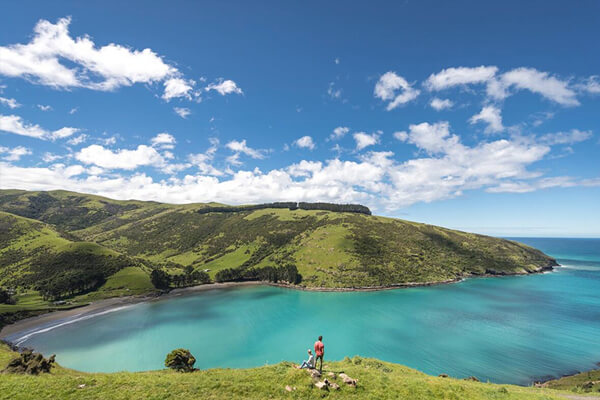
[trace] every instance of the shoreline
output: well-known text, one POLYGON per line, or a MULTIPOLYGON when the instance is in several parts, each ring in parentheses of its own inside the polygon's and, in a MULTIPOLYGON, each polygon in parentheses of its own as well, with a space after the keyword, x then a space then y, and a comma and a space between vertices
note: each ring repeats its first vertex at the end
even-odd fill
POLYGON ((167 299, 209 290, 249 286, 269 286, 292 290, 298 290, 310 292, 367 292, 435 286, 458 283, 468 279, 479 278, 521 276, 537 274, 551 271, 559 265, 542 267, 539 271, 509 274, 489 274, 473 275, 441 281, 429 282, 411 282, 382 286, 375 286, 340 288, 316 287, 304 287, 296 285, 259 281, 250 281, 215 283, 206 284, 174 289, 168 292, 155 295, 146 295, 119 297, 104 299, 92 302, 86 305, 66 310, 58 310, 20 320, 4 327, 0 332, 0 340, 13 346, 20 347, 7 338, 17 335, 35 331, 41 328, 55 326, 58 321, 66 321, 80 317, 90 316, 115 309, 141 303, 167 299))

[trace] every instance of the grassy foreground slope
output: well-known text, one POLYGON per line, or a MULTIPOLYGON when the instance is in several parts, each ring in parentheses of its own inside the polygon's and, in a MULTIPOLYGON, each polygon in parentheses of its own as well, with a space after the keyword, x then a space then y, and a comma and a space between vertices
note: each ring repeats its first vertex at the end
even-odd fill
MULTIPOLYGON (((560 392, 547 389, 530 388, 508 385, 499 385, 454 379, 433 377, 400 365, 369 359, 355 357, 343 361, 326 363, 325 371, 344 372, 359 381, 356 388, 346 386, 339 378, 340 390, 327 392, 317 389, 308 373, 293 368, 290 363, 281 363, 276 365, 250 369, 216 369, 185 373, 166 371, 154 371, 134 373, 87 373, 56 367, 52 373, 35 376, 0 374, 0 399, 64 399, 68 398, 87 399, 182 399, 186 398, 213 399, 249 399, 288 398, 293 399, 324 398, 412 399, 458 399, 462 400, 485 399, 539 400, 564 399, 560 392), (290 392, 286 391, 286 385, 296 389, 290 392)), ((0 343, 0 371, 16 355, 0 343)))
POLYGON ((354 213, 311 210, 267 209, 230 212, 198 212, 212 204, 167 205, 153 202, 121 201, 64 191, 46 192, 0 191, 0 210, 45 222, 79 240, 94 243, 145 262, 150 266, 163 268, 179 274, 185 266, 209 270, 212 277, 221 269, 241 267, 245 268, 295 264, 303 278, 301 285, 308 287, 350 288, 447 281, 467 276, 486 274, 510 274, 536 272, 555 264, 554 260, 535 249, 515 242, 406 221, 354 213))

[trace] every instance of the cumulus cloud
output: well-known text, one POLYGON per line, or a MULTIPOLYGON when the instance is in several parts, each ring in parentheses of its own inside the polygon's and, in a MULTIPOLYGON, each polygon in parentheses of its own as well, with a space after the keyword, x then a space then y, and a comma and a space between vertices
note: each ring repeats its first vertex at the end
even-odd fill
POLYGON ((10 109, 14 109, 19 107, 21 106, 14 98, 10 98, 0 97, 0 104, 1 104, 10 108, 10 109))
POLYGON ((0 131, 16 134, 18 135, 32 137, 44 140, 49 139, 53 140, 67 137, 79 131, 79 129, 70 127, 64 127, 55 131, 49 131, 36 124, 31 124, 24 121, 20 116, 12 115, 0 115, 0 131))
POLYGON ((375 97, 385 101, 389 101, 386 107, 388 111, 392 110, 415 99, 419 95, 420 91, 418 89, 414 89, 404 78, 391 71, 389 71, 382 75, 375 86, 374 93, 375 97))
MULTIPOLYGON (((534 68, 519 67, 498 75, 497 66, 481 66, 479 67, 464 67, 448 68, 429 76, 424 85, 429 91, 438 91, 458 86, 477 84, 485 84, 487 97, 497 100, 502 100, 511 95, 511 90, 527 90, 540 95, 545 98, 564 106, 574 106, 579 105, 575 91, 569 86, 569 82, 561 79, 546 72, 539 71, 534 68)), ((590 87, 589 83, 584 87, 590 87)), ((591 88, 595 87, 592 82, 591 88)))
POLYGON ((2 158, 7 161, 19 161, 22 156, 28 155, 32 154, 31 150, 22 146, 18 146, 13 148, 9 148, 0 146, 0 154, 3 154, 2 158))
POLYGON ((441 99, 436 97, 431 100, 430 105, 433 108, 438 111, 445 109, 451 108, 454 104, 451 100, 447 99, 441 99))
POLYGON ((265 158, 265 150, 254 149, 249 147, 245 140, 239 141, 235 140, 228 142, 225 146, 236 154, 232 155, 234 156, 229 157, 231 163, 235 165, 239 165, 241 163, 237 160, 239 159, 239 154, 242 153, 254 159, 261 159, 265 158))
POLYGON ((496 66, 480 66, 478 67, 460 67, 443 69, 443 70, 435 74, 431 74, 424 84, 426 88, 431 91, 437 91, 450 88, 455 86, 482 83, 487 82, 494 77, 498 69, 496 66))
MULTIPOLYGON (((174 98, 184 98, 190 100, 198 95, 194 90, 196 82, 185 78, 177 68, 165 62, 162 57, 149 48, 138 50, 118 44, 112 43, 99 47, 90 36, 72 37, 69 31, 71 17, 59 19, 56 23, 41 19, 35 26, 33 36, 29 43, 0 46, 0 75, 24 78, 33 83, 63 89, 79 87, 103 91, 112 91, 124 86, 131 86, 138 83, 151 84, 162 82, 164 86, 163 100, 169 101, 174 98)), ((221 80, 219 84, 211 85, 207 90, 216 90, 222 94, 242 92, 231 80, 221 80)))
POLYGON ((484 132, 488 134, 502 132, 504 129, 502 122, 501 112, 500 109, 492 105, 484 106, 481 111, 477 114, 472 116, 469 120, 470 124, 474 124, 479 122, 483 122, 487 124, 487 126, 484 131, 484 132))
POLYGON ((294 141, 294 145, 300 148, 307 148, 311 150, 315 149, 315 144, 311 136, 304 136, 294 141))
MULTIPOLYGON (((539 94, 547 99, 555 102, 564 106, 575 106, 580 104, 576 97, 576 92, 569 87, 568 81, 561 80, 545 72, 538 71, 533 68, 517 68, 502 74, 500 83, 507 89, 513 87, 517 89, 524 89, 539 94)), ((494 97, 502 98, 502 94, 498 94, 494 97)))
POLYGON ((191 80, 187 80, 182 78, 170 78, 164 82, 164 92, 162 98, 167 102, 174 98, 182 97, 191 100, 192 96, 193 86, 195 85, 195 81, 191 80))
POLYGON ((86 134, 82 134, 68 140, 67 143, 68 144, 74 146, 81 144, 85 142, 88 136, 86 134))
POLYGON ((212 163, 220 141, 216 138, 209 138, 211 145, 204 153, 190 154, 188 156, 188 160, 190 164, 197 167, 199 172, 204 175, 221 176, 225 174, 213 166, 212 163))
POLYGON ((566 144, 572 144, 588 140, 594 135, 591 130, 584 131, 576 129, 572 129, 572 130, 565 132, 548 133, 539 137, 538 141, 545 144, 549 145, 566 144))
POLYGON ((379 143, 379 133, 368 134, 364 132, 357 132, 352 135, 356 143, 356 150, 359 151, 369 146, 379 143))
MULTIPOLYGON (((357 161, 334 159, 323 161, 301 161, 282 168, 263 172, 256 168, 252 170, 229 171, 226 176, 210 169, 217 142, 211 142, 211 147, 205 153, 190 156, 185 164, 174 164, 173 169, 185 168, 187 164, 198 165, 198 174, 188 174, 181 178, 173 176, 168 180, 157 180, 143 173, 102 173, 114 169, 133 169, 137 166, 154 165, 160 168, 168 168, 154 147, 141 145, 135 150, 111 151, 95 145, 75 155, 78 160, 89 166, 56 164, 46 168, 18 167, 5 161, 0 163, 0 187, 36 190, 64 189, 94 193, 120 199, 133 198, 177 203, 214 201, 234 204, 276 201, 324 201, 348 203, 361 203, 391 211, 419 202, 430 202, 459 196, 468 190, 483 189, 492 192, 520 192, 560 186, 599 186, 600 179, 579 179, 557 176, 544 176, 543 172, 530 168, 550 153, 550 143, 564 143, 567 139, 516 138, 486 141, 470 146, 463 144, 459 135, 452 132, 449 122, 411 124, 407 130, 395 134, 398 139, 422 152, 423 156, 402 161, 396 160, 392 152, 369 152, 361 155, 357 161)), ((247 146, 243 141, 231 145, 237 158, 247 146)), ((582 138, 581 134, 573 134, 573 138, 582 138)))
POLYGON ((174 107, 174 109, 175 113, 179 115, 180 117, 185 119, 191 114, 191 110, 189 108, 179 107, 174 107))
POLYGON ((336 140, 340 139, 346 135, 350 130, 348 127, 344 127, 340 126, 334 129, 332 133, 329 137, 329 140, 336 140))
POLYGON ((155 148, 144 145, 140 145, 134 150, 121 149, 114 151, 107 149, 100 145, 91 145, 82 149, 75 154, 75 158, 85 164, 90 165, 95 165, 102 168, 109 169, 114 169, 133 170, 142 166, 154 166, 159 167, 164 165, 165 161, 155 148))
POLYGON ((164 132, 158 134, 150 140, 153 147, 164 149, 172 149, 175 147, 176 141, 175 137, 168 133, 164 132))
POLYGON ((232 80, 224 80, 220 79, 218 83, 213 83, 206 86, 205 90, 208 91, 214 90, 215 91, 222 95, 233 94, 243 94, 242 89, 238 87, 236 83, 232 80))
POLYGON ((49 105, 44 105, 38 104, 37 107, 42 111, 51 111, 52 109, 53 108, 49 105))
POLYGON ((121 86, 128 86, 138 83, 150 83, 162 80, 177 73, 175 68, 165 63, 161 57, 148 48, 140 51, 112 43, 98 48, 89 36, 71 38, 68 28, 71 22, 71 18, 61 18, 54 24, 46 20, 40 20, 34 28, 34 36, 28 44, 18 44, 0 47, 0 74, 13 77, 23 77, 35 83, 61 88, 82 87, 98 90, 113 90, 121 86))

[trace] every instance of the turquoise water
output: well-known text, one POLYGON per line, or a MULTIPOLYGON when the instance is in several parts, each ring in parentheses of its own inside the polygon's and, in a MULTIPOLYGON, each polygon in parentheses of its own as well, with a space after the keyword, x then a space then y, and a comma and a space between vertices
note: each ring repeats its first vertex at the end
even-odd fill
POLYGON ((33 347, 46 354, 56 353, 58 362, 65 366, 86 371, 104 371, 161 369, 167 352, 178 347, 189 348, 197 359, 196 367, 252 367, 287 360, 300 362, 319 334, 324 336, 327 359, 339 359, 356 354, 404 364, 431 374, 447 373, 458 377, 473 376, 496 382, 527 384, 535 379, 594 368, 600 357, 600 239, 524 239, 518 239, 558 258, 564 266, 555 272, 528 276, 472 279, 453 285, 373 292, 333 293, 304 292, 270 287, 247 287, 206 291, 198 294, 136 305, 31 335, 22 345, 33 347))

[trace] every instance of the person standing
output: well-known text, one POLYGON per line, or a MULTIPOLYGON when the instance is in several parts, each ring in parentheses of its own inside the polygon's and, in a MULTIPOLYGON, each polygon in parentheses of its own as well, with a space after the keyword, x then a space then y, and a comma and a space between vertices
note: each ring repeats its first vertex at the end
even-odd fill
POLYGON ((322 369, 324 352, 324 345, 322 341, 322 336, 319 336, 317 341, 316 341, 314 345, 315 355, 316 353, 315 367, 316 369, 316 364, 320 359, 319 372, 322 373, 322 369))

